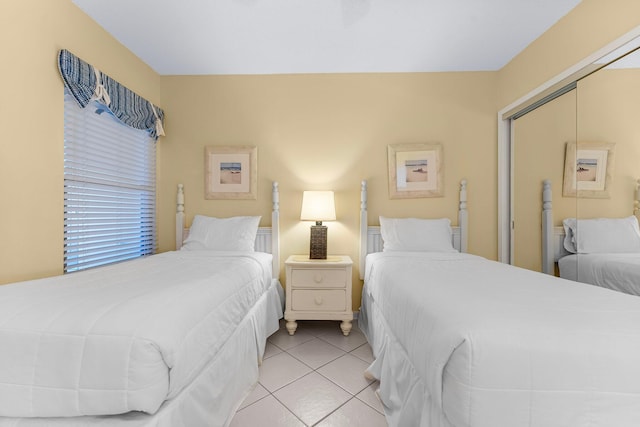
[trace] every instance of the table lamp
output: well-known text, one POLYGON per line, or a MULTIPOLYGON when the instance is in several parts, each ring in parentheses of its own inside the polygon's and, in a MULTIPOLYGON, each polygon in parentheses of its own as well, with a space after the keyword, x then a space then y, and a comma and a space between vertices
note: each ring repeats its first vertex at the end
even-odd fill
POLYGON ((327 259, 327 227, 322 225, 322 221, 336 220, 334 195, 334 191, 304 191, 300 220, 316 221, 315 225, 310 227, 310 259, 327 259))

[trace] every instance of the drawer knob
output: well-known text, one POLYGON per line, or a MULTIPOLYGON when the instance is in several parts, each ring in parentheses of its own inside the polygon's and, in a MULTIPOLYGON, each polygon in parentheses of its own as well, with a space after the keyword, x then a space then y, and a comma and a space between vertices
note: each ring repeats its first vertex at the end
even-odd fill
POLYGON ((318 272, 319 273, 315 273, 314 277, 314 281, 317 283, 321 283, 323 279, 323 275, 322 274, 318 272))
POLYGON ((322 305, 323 301, 322 297, 318 296, 317 295, 314 299, 316 305, 322 305))

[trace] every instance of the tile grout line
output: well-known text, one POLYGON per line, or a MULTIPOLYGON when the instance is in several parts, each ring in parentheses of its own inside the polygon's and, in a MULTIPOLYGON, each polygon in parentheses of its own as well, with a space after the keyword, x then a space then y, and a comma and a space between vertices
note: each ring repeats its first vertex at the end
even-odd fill
MULTIPOLYGON (((340 405, 331 412, 327 414, 322 418, 316 422, 313 426, 316 426, 327 418, 334 413, 344 406, 349 402, 355 398, 357 397, 354 395, 352 395, 349 399, 340 405)), ((313 427, 311 426, 306 426, 309 427, 313 427)))
POLYGON ((301 422, 304 426, 309 427, 307 423, 306 423, 292 411, 280 400, 272 393, 270 393, 273 398, 285 408, 290 413, 301 422))
MULTIPOLYGON (((373 384, 371 383, 367 384, 363 389, 355 393, 350 392, 321 373, 312 368, 303 362, 298 360, 313 370, 308 373, 277 389, 272 392, 267 390, 271 396, 298 419, 307 427, 311 427, 318 424, 348 403, 349 402, 354 399, 356 399, 362 403, 376 411, 377 413, 381 413, 357 397, 357 395, 373 384), (331 383, 347 393, 350 397, 344 402, 323 417, 321 419, 310 425, 306 423, 301 419, 283 402, 275 396, 276 392, 298 381, 307 376, 311 375, 312 373, 316 373, 331 383)), ((343 350, 344 354, 335 359, 331 361, 326 363, 320 367, 318 369, 345 355, 350 353, 343 350)), ((292 357, 296 358, 294 355, 288 354, 292 357)), ((266 388, 263 384, 263 388, 267 389, 266 388)), ((287 353, 289 351, 282 351, 287 353)), ((256 403, 257 401, 251 404, 256 403)))
POLYGON ((310 371, 288 383, 279 387, 275 390, 271 391, 258 380, 258 384, 267 392, 267 394, 241 409, 244 410, 270 396, 272 396, 277 402, 306 427, 316 426, 323 421, 350 402, 355 398, 361 403, 370 408, 380 415, 386 416, 377 409, 357 396, 371 386, 375 382, 370 382, 363 388, 355 393, 351 392, 318 371, 318 370, 347 355, 349 355, 365 363, 369 364, 372 362, 352 353, 355 351, 367 345, 367 341, 350 350, 346 350, 322 338, 322 336, 328 336, 328 332, 324 331, 319 335, 309 331, 310 339, 306 340, 287 349, 283 349, 272 341, 268 339, 269 344, 281 351, 264 359, 265 360, 283 353, 285 353, 308 368, 310 371), (311 424, 307 424, 297 415, 283 402, 275 396, 275 393, 292 384, 308 376, 314 372, 349 395, 349 398, 333 410, 325 415, 319 420, 311 424), (317 339, 343 353, 332 359, 325 362, 316 368, 310 366, 298 357, 290 353, 290 351, 302 345, 317 339))

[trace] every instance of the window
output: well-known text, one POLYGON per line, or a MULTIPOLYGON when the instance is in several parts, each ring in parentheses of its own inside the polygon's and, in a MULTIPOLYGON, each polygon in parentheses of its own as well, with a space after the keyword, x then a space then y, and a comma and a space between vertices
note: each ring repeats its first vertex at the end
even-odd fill
POLYGON ((86 108, 81 108, 65 88, 64 121, 64 269, 65 273, 136 258, 154 253, 156 248, 155 213, 155 185, 156 155, 155 140, 148 131, 135 129, 125 125, 115 118, 105 106, 94 101, 90 102, 86 108))

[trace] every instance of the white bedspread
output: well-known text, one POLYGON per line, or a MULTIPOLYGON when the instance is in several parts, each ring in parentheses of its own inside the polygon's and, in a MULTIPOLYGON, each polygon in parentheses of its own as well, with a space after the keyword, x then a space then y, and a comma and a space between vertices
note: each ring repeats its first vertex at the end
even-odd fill
POLYGON ((391 425, 501 427, 543 427, 564 426, 617 427, 640 426, 640 298, 557 278, 464 254, 377 253, 368 255, 364 300, 370 299, 367 311, 378 310, 378 318, 367 312, 367 337, 374 337, 373 347, 376 358, 369 371, 381 378, 382 399, 392 412, 388 415, 391 425), (405 410, 406 414, 393 414, 394 403, 405 410), (413 396, 421 396, 422 403, 406 402, 413 396), (370 330, 380 326, 385 330, 370 330))
POLYGON ((196 377, 232 334, 254 304, 271 284, 271 255, 263 253, 180 252, 169 252, 138 260, 78 273, 45 279, 0 286, 0 416, 17 417, 45 417, 114 414, 136 411, 154 413, 166 399, 174 397, 196 377))
POLYGON ((634 295, 640 295, 640 253, 598 253, 596 254, 576 254, 568 255, 559 259, 558 263, 561 277, 568 279, 599 286, 634 295))

